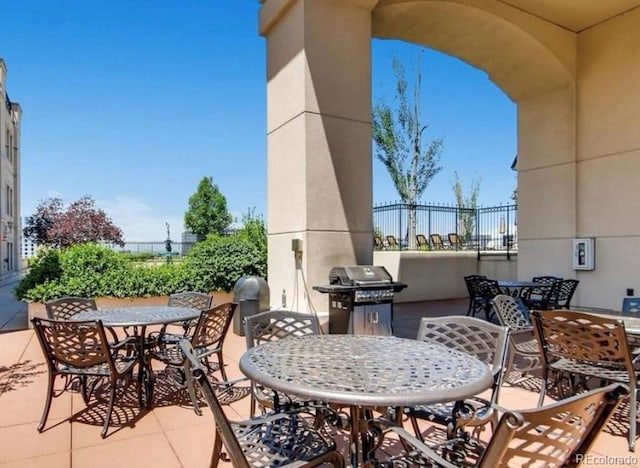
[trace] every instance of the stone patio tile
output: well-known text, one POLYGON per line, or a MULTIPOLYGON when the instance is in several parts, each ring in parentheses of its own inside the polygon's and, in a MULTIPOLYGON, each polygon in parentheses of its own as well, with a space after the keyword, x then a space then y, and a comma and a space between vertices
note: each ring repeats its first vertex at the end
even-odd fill
POLYGON ((49 455, 44 455, 31 458, 26 458, 15 461, 1 464, 2 468, 54 468, 71 468, 71 453, 68 449, 67 451, 49 455))
MULTIPOLYGON (((70 449, 70 433, 71 429, 70 424, 63 420, 51 420, 47 430, 39 434, 36 429, 36 423, 0 427, 0 441, 2 441, 2 450, 0 450, 0 463, 14 462, 26 459, 63 452, 68 453, 70 449)), ((22 466, 29 466, 26 463, 22 466)))
POLYGON ((108 405, 107 402, 95 402, 93 399, 87 407, 80 394, 74 394, 72 400, 72 436, 71 443, 74 450, 86 447, 146 436, 146 435, 162 433, 162 428, 153 412, 143 411, 138 408, 136 398, 132 398, 122 405, 115 404, 106 439, 101 438, 102 426, 108 405))
POLYGON ((183 468, 180 461, 171 447, 164 433, 157 433, 134 437, 112 442, 106 440, 99 444, 84 448, 74 449, 72 455, 72 467, 106 468, 123 467, 183 468))
MULTIPOLYGON (((0 395, 0 427, 39 422, 43 411, 46 398, 48 378, 45 373, 34 377, 18 378, 14 376, 8 384, 11 388, 0 395)), ((49 420, 66 418, 70 415, 71 407, 71 393, 66 393, 52 400, 49 416, 49 420)), ((48 420, 46 428, 50 425, 48 420)), ((60 384, 56 388, 61 388, 60 384)), ((58 383, 63 382, 59 379, 58 383)))
MULTIPOLYGON (((214 437, 213 418, 211 418, 210 424, 184 427, 167 431, 166 436, 184 468, 200 468, 209 466, 209 462, 212 454, 214 437)), ((219 466, 231 466, 231 463, 221 462, 219 466)))

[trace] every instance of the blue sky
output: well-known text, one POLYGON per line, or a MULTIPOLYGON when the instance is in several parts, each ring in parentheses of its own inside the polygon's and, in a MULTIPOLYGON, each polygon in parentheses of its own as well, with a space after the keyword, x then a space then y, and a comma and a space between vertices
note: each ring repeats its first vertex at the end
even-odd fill
MULTIPOLYGON (((10 98, 23 107, 22 136, 22 215, 30 215, 40 200, 58 195, 67 203, 90 194, 123 230, 127 241, 160 240, 166 238, 165 221, 171 224, 172 238, 178 239, 188 200, 202 177, 211 176, 227 199, 229 210, 237 216, 251 207, 266 214, 266 165, 265 40, 257 34, 258 1, 146 0, 28 0, 3 3, 3 26, 0 30, 0 55, 8 67, 7 88, 10 98)), ((443 169, 426 190, 425 201, 452 202, 453 173, 457 170, 466 186, 476 176, 481 178, 480 199, 481 204, 507 203, 515 184, 515 173, 508 168, 516 151, 515 105, 480 71, 443 54, 428 50, 423 58, 424 118, 430 125, 430 136, 444 138, 443 169)), ((394 41, 373 40, 373 99, 393 98, 392 54, 408 58, 416 46, 394 41)), ((374 160, 374 203, 398 198, 383 166, 374 160)))

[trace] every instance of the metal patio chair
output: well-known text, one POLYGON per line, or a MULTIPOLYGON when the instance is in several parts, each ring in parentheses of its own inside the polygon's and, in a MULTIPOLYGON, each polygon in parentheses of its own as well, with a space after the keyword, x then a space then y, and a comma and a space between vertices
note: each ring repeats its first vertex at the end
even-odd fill
POLYGON ((561 281, 554 283, 551 289, 550 298, 546 308, 551 309, 558 309, 562 308, 566 309, 570 309, 570 303, 572 298, 579 283, 579 280, 571 279, 565 279, 561 281))
MULTIPOLYGON (((233 313, 237 305, 236 303, 226 303, 205 311, 201 312, 194 333, 189 340, 199 360, 205 364, 208 370, 219 370, 223 380, 227 381, 223 355, 223 346, 225 338, 233 317, 233 313), (217 361, 215 367, 209 361, 209 356, 216 355, 217 361)), ((148 352, 146 358, 150 369, 152 360, 157 360, 165 364, 169 374, 178 385, 187 387, 194 409, 197 414, 201 413, 189 369, 185 367, 185 357, 178 342, 174 344, 160 341, 148 352)))
POLYGON ((408 447, 408 452, 377 463, 374 466, 384 468, 435 467, 456 468, 460 467, 507 468, 514 466, 538 466, 548 468, 556 468, 579 465, 597 437, 623 398, 629 396, 626 385, 614 384, 539 408, 519 411, 510 411, 500 408, 504 412, 488 443, 467 437, 454 438, 440 444, 428 446, 401 427, 391 427, 390 430, 398 435, 404 447, 408 447))
POLYGON ((488 278, 484 275, 477 275, 468 275, 464 277, 464 281, 469 295, 469 305, 466 316, 474 315, 475 303, 475 291, 473 283, 474 281, 488 278))
POLYGON ((637 383, 640 376, 640 370, 635 365, 627 339, 624 321, 570 310, 553 310, 551 311, 532 311, 531 315, 534 328, 541 350, 544 382, 539 398, 538 407, 542 404, 551 375, 555 376, 555 387, 559 387, 562 394, 561 376, 569 375, 567 382, 572 393, 576 391, 573 377, 580 378, 582 386, 586 386, 586 379, 593 378, 611 382, 625 383, 630 388, 628 445, 631 452, 635 449, 637 406, 637 383))
POLYGON ((490 367, 494 378, 490 400, 477 397, 460 402, 454 402, 405 408, 405 413, 409 415, 416 436, 423 440, 417 419, 427 420, 447 426, 448 437, 454 437, 462 427, 474 427, 480 430, 488 422, 493 430, 497 424, 497 414, 491 410, 491 405, 497 403, 503 375, 506 346, 509 331, 507 327, 499 326, 480 319, 462 316, 446 316, 448 317, 421 318, 417 341, 434 342, 460 351, 475 356, 490 367), (469 417, 470 412, 482 417, 469 417), (459 412, 464 412, 467 416, 459 417, 459 412))
POLYGON ((532 278, 532 283, 539 283, 541 287, 534 287, 524 288, 520 291, 520 295, 522 298, 528 309, 543 310, 547 308, 550 300, 553 284, 563 281, 562 277, 548 275, 546 276, 536 276, 532 278))
MULTIPOLYGON (((54 320, 71 320, 77 314, 85 311, 98 309, 95 299, 72 296, 66 296, 61 298, 45 302, 45 308, 48 318, 54 320)), ((113 344, 121 340, 113 328, 105 327, 111 336, 113 344)), ((126 336, 130 336, 127 332, 126 328, 122 328, 126 336)), ((134 346, 133 342, 128 344, 134 346)))
POLYGON ((377 235, 374 235, 373 239, 374 241, 374 249, 377 250, 384 250, 385 248, 385 246, 383 241, 381 237, 377 235))
MULTIPOLYGON (((48 367, 48 384, 46 401, 41 419, 37 428, 39 432, 43 431, 47 420, 53 398, 62 395, 65 391, 73 389, 78 382, 84 402, 88 404, 95 388, 103 380, 108 380, 109 392, 108 408, 104 421, 101 436, 106 437, 115 401, 119 382, 125 382, 120 388, 122 394, 133 381, 133 368, 138 362, 138 356, 130 354, 127 339, 112 346, 108 341, 101 321, 64 321, 34 318, 32 322, 48 367), (53 389, 57 376, 63 377, 65 381, 62 390, 53 389)), ((136 385, 138 394, 138 402, 142 403, 140 385, 136 385)))
POLYGON ((67 296, 61 298, 45 302, 45 308, 48 318, 54 320, 68 320, 78 313, 88 310, 97 310, 96 301, 91 298, 87 298, 71 296, 67 296))
MULTIPOLYGON (((283 310, 271 310, 248 316, 245 319, 245 329, 246 347, 249 349, 264 343, 292 337, 314 334, 321 334, 321 328, 317 316, 312 313, 283 310)), ((300 398, 279 393, 260 385, 252 384, 251 415, 255 415, 256 403, 263 408, 278 408, 281 402, 297 404, 303 402, 300 398)))
MULTIPOLYGON (((213 298, 208 294, 192 291, 171 294, 168 299, 168 306, 173 307, 188 307, 201 311, 210 310, 213 298)), ((172 325, 166 325, 162 327, 160 334, 161 338, 168 342, 172 342, 177 343, 181 337, 189 338, 197 324, 198 319, 186 321, 181 323, 183 333, 177 335, 166 330, 172 325)))
POLYGON ((533 334, 534 330, 529 318, 529 312, 523 303, 521 299, 508 295, 502 294, 495 297, 491 302, 495 314, 498 318, 500 324, 509 328, 510 332, 508 341, 507 360, 505 367, 505 374, 508 378, 510 372, 513 371, 524 374, 541 367, 541 359, 539 345, 533 334), (524 360, 524 365, 519 364, 524 360))
POLYGON ((321 430, 311 426, 299 411, 288 411, 271 413, 240 422, 228 421, 213 387, 220 383, 210 382, 196 352, 188 340, 182 340, 179 345, 191 369, 190 373, 197 383, 213 414, 215 423, 215 433, 210 468, 217 467, 222 456, 222 447, 226 448, 226 454, 235 468, 264 467, 312 467, 327 463, 339 468, 344 466, 344 459, 336 449, 335 442, 321 430))
POLYGON ((506 293, 499 285, 497 280, 486 278, 480 278, 476 277, 468 281, 468 288, 470 292, 470 308, 467 315, 476 316, 479 312, 484 312, 487 320, 491 321, 491 311, 492 313, 491 301, 497 296, 506 293))

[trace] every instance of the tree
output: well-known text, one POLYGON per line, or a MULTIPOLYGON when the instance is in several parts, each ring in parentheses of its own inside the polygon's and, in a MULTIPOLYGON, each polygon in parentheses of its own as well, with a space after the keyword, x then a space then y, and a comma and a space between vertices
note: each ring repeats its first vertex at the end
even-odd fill
POLYGON ((459 209, 459 220, 460 237, 466 242, 470 241, 474 232, 476 211, 480 185, 480 178, 472 180, 468 193, 464 195, 463 187, 457 172, 454 172, 455 181, 452 186, 456 200, 457 205, 459 209))
POLYGON ((58 247, 66 247, 78 244, 98 242, 111 242, 124 247, 123 235, 121 229, 117 227, 103 210, 96 208, 94 200, 89 196, 85 196, 70 204, 65 210, 62 200, 58 198, 49 198, 41 202, 32 216, 27 217, 23 233, 25 237, 30 239, 39 245, 58 247))
POLYGON ((262 253, 266 256, 267 248, 267 231, 264 219, 261 215, 255 215, 255 207, 251 207, 242 217, 243 225, 236 234, 237 236, 250 242, 262 253))
POLYGON ((392 65, 396 78, 396 105, 394 110, 384 101, 374 106, 372 118, 372 135, 375 146, 375 155, 385 166, 402 201, 409 205, 409 242, 412 247, 415 243, 416 221, 415 205, 432 179, 442 168, 438 164, 443 146, 442 139, 427 140, 422 138, 429 125, 422 125, 421 104, 421 85, 422 77, 421 68, 422 52, 416 57, 416 75, 411 96, 408 91, 408 84, 403 65, 397 57, 393 58, 392 65))
POLYGON ((219 190, 217 185, 213 184, 212 177, 204 177, 200 182, 196 191, 189 199, 189 206, 184 218, 185 226, 197 236, 198 240, 203 240, 207 235, 212 233, 223 234, 232 222, 232 216, 227 210, 226 199, 219 190))

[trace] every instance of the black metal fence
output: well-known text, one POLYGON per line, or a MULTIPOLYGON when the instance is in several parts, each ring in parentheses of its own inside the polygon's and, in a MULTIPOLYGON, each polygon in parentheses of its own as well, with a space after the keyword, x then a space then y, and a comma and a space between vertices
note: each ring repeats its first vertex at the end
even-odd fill
POLYGON ((517 205, 503 205, 491 207, 481 207, 473 209, 449 205, 427 205, 419 204, 413 205, 398 202, 376 205, 373 210, 374 234, 382 240, 384 249, 396 248, 412 250, 451 249, 470 249, 477 250, 479 254, 484 251, 504 251, 509 252, 517 250, 517 205), (438 239, 443 241, 439 244, 438 239))

